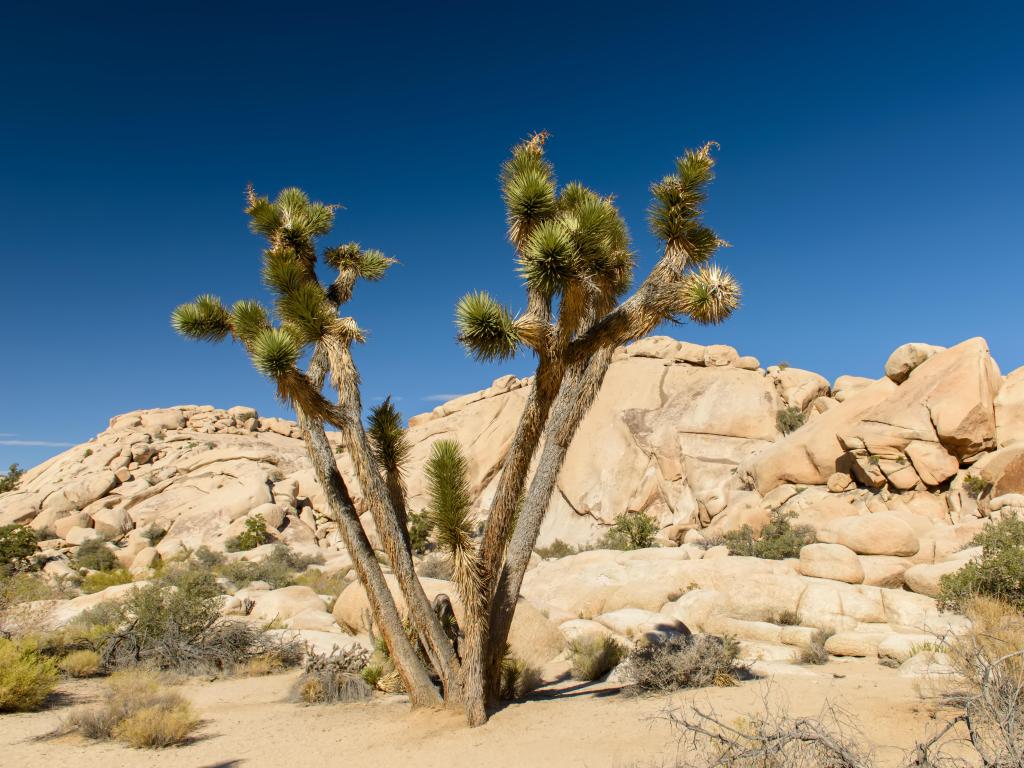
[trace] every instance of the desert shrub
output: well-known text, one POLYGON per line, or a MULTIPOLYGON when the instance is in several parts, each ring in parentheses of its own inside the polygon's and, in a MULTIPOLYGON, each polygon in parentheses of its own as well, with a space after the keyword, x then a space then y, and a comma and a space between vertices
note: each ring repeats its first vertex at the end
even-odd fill
POLYGON ((971 498, 976 499, 980 498, 989 488, 990 484, 981 476, 968 474, 964 479, 963 484, 963 488, 971 498))
POLYGON ((785 435, 789 434, 804 425, 806 421, 806 416, 799 408, 793 407, 787 407, 778 410, 776 416, 777 427, 780 432, 785 435))
POLYGON ((23 641, 16 641, 0 638, 0 712, 34 711, 40 708, 57 683, 58 673, 54 663, 40 654, 34 643, 23 641))
POLYGON ((302 557, 282 543, 274 547, 270 555, 260 562, 241 560, 225 563, 214 568, 215 573, 227 579, 238 587, 243 587, 253 581, 264 581, 275 589, 295 584, 298 569, 305 570, 311 559, 302 557))
POLYGON ((321 570, 313 568, 308 570, 293 579, 293 584, 307 586, 314 590, 319 595, 329 595, 336 598, 349 585, 346 577, 351 569, 347 568, 335 572, 327 573, 321 570))
POLYGON ((246 518, 243 531, 237 536, 229 539, 225 542, 225 549, 230 552, 247 551, 269 542, 269 537, 266 530, 266 521, 262 514, 256 514, 246 518))
POLYGON ((972 545, 983 547, 980 559, 969 562, 962 568, 954 573, 943 576, 940 582, 939 606, 944 609, 962 611, 972 598, 980 596, 994 598, 1004 602, 1019 610, 1024 610, 1024 522, 1012 516, 997 523, 991 524, 975 537, 972 545))
POLYGON ((617 666, 625 654, 625 648, 612 637, 599 633, 589 633, 575 638, 568 643, 571 665, 571 674, 576 679, 589 681, 599 679, 617 666))
POLYGON ((21 477, 24 473, 16 463, 10 465, 7 473, 0 475, 0 493, 4 493, 15 490, 18 486, 21 477))
POLYGON ((453 576, 451 562, 446 556, 436 555, 430 555, 423 559, 417 568, 417 572, 421 577, 432 578, 447 580, 452 580, 453 576))
POLYGON ((99 571, 89 574, 83 579, 81 587, 82 591, 87 594, 95 593, 116 585, 131 583, 133 580, 131 573, 122 568, 117 570, 105 571, 99 571))
POLYGON ((146 539, 150 546, 154 547, 163 539, 166 534, 166 530, 156 525, 151 525, 141 534, 144 539, 146 539))
POLYGON ((576 554, 578 550, 560 539, 556 539, 548 547, 539 547, 535 549, 536 553, 543 559, 558 559, 576 554))
POLYGON ((762 530, 760 536, 755 537, 752 527, 746 524, 737 530, 726 533, 723 538, 731 554, 777 560, 799 556, 800 548, 815 541, 815 531, 808 526, 792 525, 790 520, 797 516, 795 512, 784 513, 780 509, 771 513, 769 521, 762 530))
POLYGON ((644 513, 627 513, 620 513, 615 519, 613 524, 602 540, 602 547, 607 549, 630 550, 645 548, 652 546, 658 529, 656 522, 644 513))
POLYGON ((799 663, 811 665, 821 665, 827 663, 829 659, 829 655, 825 648, 826 643, 833 633, 825 630, 818 630, 812 637, 810 645, 799 652, 797 660, 799 663))
POLYGON ((102 539, 91 539, 80 545, 75 555, 75 561, 78 567, 98 571, 108 571, 117 568, 117 561, 114 554, 102 539))
POLYGON ((79 710, 69 717, 66 726, 91 739, 117 739, 137 748, 160 748, 183 742, 198 727, 199 722, 189 702, 178 694, 167 690, 160 684, 158 675, 146 670, 116 673, 110 680, 104 702, 100 705, 79 710))
POLYGON ((34 531, 27 526, 15 524, 0 526, 0 574, 27 570, 31 565, 31 556, 37 551, 38 543, 34 531))
POLYGON ((82 678, 94 676, 99 672, 101 664, 101 656, 93 650, 76 650, 65 656, 59 663, 60 670, 69 676, 75 678, 82 678))
POLYGON ((192 553, 191 557, 200 565, 206 568, 212 568, 222 565, 227 562, 224 554, 210 549, 207 545, 202 545, 192 553))
POLYGON ((363 701, 371 698, 373 689, 380 677, 379 673, 370 681, 362 673, 368 668, 369 654, 365 649, 354 647, 343 651, 336 648, 328 655, 316 653, 308 648, 303 672, 291 689, 291 700, 307 704, 321 704, 363 701))
POLYGON ((433 530, 433 525, 432 518, 425 512, 419 513, 410 513, 408 516, 408 528, 411 546, 414 553, 418 555, 423 555, 429 550, 430 546, 429 537, 433 530))
POLYGON ((739 645, 731 638, 721 638, 702 634, 686 636, 673 636, 662 642, 638 645, 628 656, 623 671, 632 691, 637 693, 664 692, 686 688, 696 688, 734 685, 743 668, 737 663, 739 645))
POLYGON ((281 640, 267 634, 262 627, 221 618, 219 611, 221 590, 210 572, 179 569, 169 578, 136 589, 120 607, 120 617, 102 652, 104 668, 119 669, 140 664, 190 674, 233 671, 253 658, 272 652, 279 653, 285 665, 297 664, 302 653, 298 643, 281 640))
POLYGON ((541 682, 539 670, 507 652, 502 662, 499 695, 502 700, 511 701, 521 699, 540 686, 541 682))
POLYGON ((790 610, 784 610, 775 616, 772 622, 773 623, 780 626, 799 626, 800 622, 798 614, 794 611, 790 610))

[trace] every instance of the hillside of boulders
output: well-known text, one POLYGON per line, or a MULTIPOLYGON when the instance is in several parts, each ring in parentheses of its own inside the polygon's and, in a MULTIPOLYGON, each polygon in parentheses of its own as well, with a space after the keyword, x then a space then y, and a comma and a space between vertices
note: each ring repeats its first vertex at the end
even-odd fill
MULTIPOLYGON (((983 338, 970 339, 948 349, 910 342, 894 351, 878 379, 842 375, 831 383, 818 374, 784 365, 767 367, 725 345, 705 346, 654 336, 617 351, 601 393, 570 448, 540 540, 542 554, 557 541, 565 558, 536 557, 525 582, 512 643, 538 665, 554 660, 574 637, 597 632, 626 642, 692 631, 737 637, 748 661, 785 666, 826 631, 828 653, 908 661, 916 649, 962 628, 966 619, 938 609, 939 580, 980 554, 971 543, 988 522, 1024 512, 1024 368, 1003 377, 983 338), (732 554, 724 541, 746 525, 755 535, 771 520, 785 518, 811 535, 794 556, 776 560, 732 554), (641 513, 655 520, 655 547, 626 552, 594 548, 622 513, 641 513)), ((336 601, 302 585, 250 584, 225 601, 224 611, 273 622, 325 647, 370 642, 366 600, 312 471, 297 426, 289 420, 261 417, 253 408, 190 405, 120 414, 97 436, 24 473, 16 490, 0 495, 0 525, 27 524, 41 539, 36 559, 51 580, 81 578, 76 552, 86 542, 99 541, 136 580, 147 580, 161 564, 204 548, 233 560, 267 558, 277 543, 318 562, 320 571, 345 575, 348 584, 336 601), (226 552, 255 517, 265 524, 265 544, 246 551, 226 552)), ((426 506, 423 468, 434 440, 455 437, 466 450, 476 514, 483 518, 532 381, 505 375, 487 388, 409 418, 410 458, 406 476, 411 511, 426 506)), ((50 621, 59 624, 106 600, 122 598, 133 585, 50 602, 50 621)), ((341 441, 330 435, 359 511, 364 511, 357 481, 341 441)), ((425 578, 428 594, 455 593, 447 581, 425 578)), ((374 541, 372 518, 362 515, 374 541)))

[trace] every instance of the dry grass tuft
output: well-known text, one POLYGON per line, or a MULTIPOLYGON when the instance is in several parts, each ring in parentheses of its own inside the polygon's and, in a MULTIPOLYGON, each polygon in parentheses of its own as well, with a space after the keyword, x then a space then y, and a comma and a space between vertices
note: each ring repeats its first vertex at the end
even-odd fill
POLYGON ((799 663, 811 665, 822 665, 828 662, 829 658, 829 654, 825 648, 826 641, 835 633, 823 630, 818 630, 813 636, 810 645, 799 652, 797 659, 799 663))
POLYGON ((190 703, 179 694, 166 690, 158 674, 147 670, 136 669, 115 673, 110 679, 105 700, 101 705, 82 709, 71 714, 66 723, 66 727, 92 739, 104 740, 117 739, 137 748, 161 748, 181 743, 198 728, 199 722, 190 703))
POLYGON ((731 638, 720 638, 709 635, 674 636, 662 642, 637 646, 629 655, 623 671, 633 693, 664 692, 686 688, 721 687, 735 685, 739 676, 745 670, 737 662, 740 646, 731 638))
POLYGON ((101 664, 101 657, 97 652, 90 650, 79 650, 68 653, 59 663, 59 669, 72 678, 84 678, 94 676, 99 672, 101 664))
POLYGON ((599 633, 590 633, 578 637, 569 642, 568 647, 571 663, 571 674, 575 679, 590 681, 600 678, 616 667, 625 655, 626 649, 612 637, 599 633))

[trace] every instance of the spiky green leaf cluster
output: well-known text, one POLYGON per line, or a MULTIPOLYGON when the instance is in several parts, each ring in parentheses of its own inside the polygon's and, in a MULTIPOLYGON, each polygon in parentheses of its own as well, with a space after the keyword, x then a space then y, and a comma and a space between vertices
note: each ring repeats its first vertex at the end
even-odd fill
POLYGON ((479 563, 473 539, 473 528, 470 516, 471 496, 468 478, 468 464, 459 444, 456 440, 443 439, 434 443, 424 471, 427 479, 429 503, 426 512, 435 532, 437 547, 451 559, 453 575, 463 600, 479 585, 479 563))
POLYGON ((368 434, 375 457, 379 465, 386 471, 400 474, 407 460, 411 447, 408 442, 401 415, 389 397, 372 409, 369 415, 369 425, 368 434))
POLYGON ((512 314, 488 294, 481 291, 465 295, 458 303, 456 309, 456 323, 458 330, 458 339, 477 360, 485 360, 508 359, 514 356, 520 340, 512 314))
POLYGON ((713 179, 714 160, 711 154, 712 144, 708 143, 698 150, 689 150, 676 161, 676 172, 653 184, 650 189, 654 200, 649 210, 649 222, 653 234, 665 243, 668 250, 685 251, 689 264, 700 264, 706 262, 723 243, 712 230, 700 223, 709 184, 713 179))
POLYGON ((231 331, 230 316, 220 299, 211 295, 201 295, 194 302, 183 304, 174 309, 171 316, 171 323, 176 332, 188 338, 207 341, 222 341, 231 331))
POLYGON ((250 351, 252 360, 256 368, 263 374, 275 379, 284 376, 293 372, 301 354, 301 347, 287 331, 281 328, 267 328, 257 334, 251 342, 250 351))
POLYGON ((276 312, 283 325, 294 339, 302 345, 315 343, 327 335, 337 319, 337 314, 327 297, 321 285, 315 281, 308 281, 279 296, 276 303, 276 312))
POLYGON ((512 155, 502 166, 501 181, 502 194, 506 207, 509 238, 518 246, 524 243, 536 225, 553 214, 557 210, 556 185, 551 164, 544 158, 543 149, 544 134, 538 135, 514 147, 512 155))
POLYGON ((720 323, 730 316, 739 305, 741 294, 739 284, 730 274, 716 265, 704 265, 686 274, 680 285, 680 311, 699 324, 708 325, 720 323))
POLYGON ((250 344, 260 332, 271 327, 270 319, 266 310, 260 303, 254 300, 240 300, 233 305, 231 312, 231 323, 234 334, 246 344, 250 344))
POLYGON ((363 250, 357 242, 326 249, 324 253, 324 259, 327 264, 340 271, 351 268, 360 278, 370 281, 375 281, 382 278, 390 266, 396 263, 395 259, 388 257, 381 251, 374 249, 363 250))

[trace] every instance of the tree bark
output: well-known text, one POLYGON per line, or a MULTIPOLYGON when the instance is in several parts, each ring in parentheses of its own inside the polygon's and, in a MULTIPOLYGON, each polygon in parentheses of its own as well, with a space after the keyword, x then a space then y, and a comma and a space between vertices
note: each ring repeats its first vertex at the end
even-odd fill
POLYGON ((614 345, 608 345, 599 349, 588 362, 575 362, 568 368, 563 383, 551 408, 551 416, 544 430, 545 445, 509 544, 504 566, 491 605, 487 654, 485 673, 488 684, 488 694, 493 699, 500 676, 500 667, 522 583, 563 464, 569 447, 582 419, 593 405, 611 361, 614 345))
POLYGON ((343 433, 346 445, 350 451, 363 494, 374 520, 378 533, 406 601, 412 622, 442 683, 446 704, 459 704, 462 700, 460 664, 452 646, 438 620, 415 572, 414 565, 383 477, 371 450, 361 419, 361 406, 358 389, 358 376, 347 345, 339 344, 327 352, 334 385, 338 390, 342 408, 347 416, 343 433))
POLYGON ((393 597, 389 590, 381 568, 359 519, 344 481, 339 472, 322 423, 306 416, 300 409, 296 408, 299 423, 311 462, 318 480, 324 491, 330 510, 338 523, 340 532, 355 567, 360 583, 364 585, 373 617, 383 635, 393 661, 414 706, 441 706, 442 700, 425 667, 406 634, 393 597))

